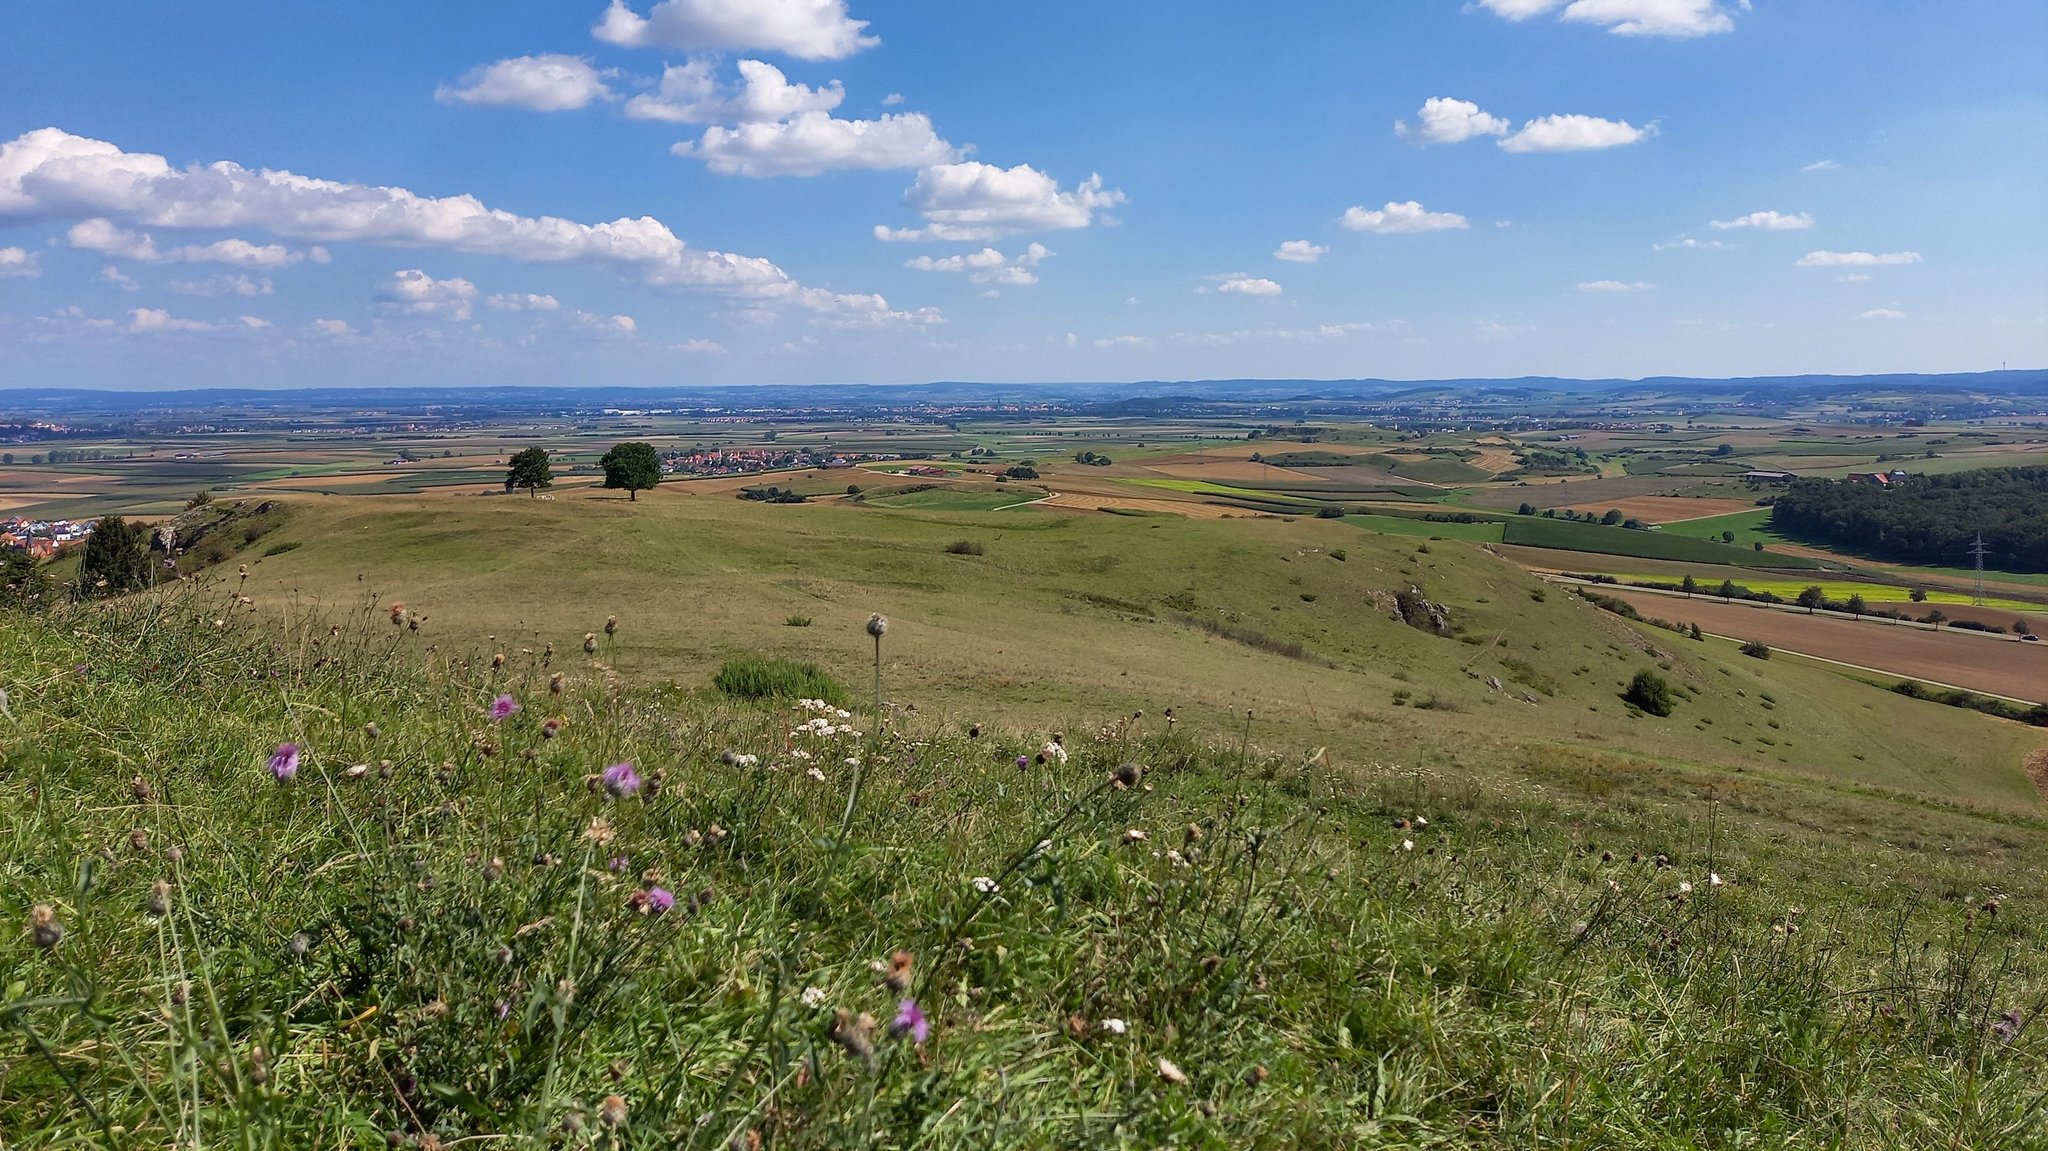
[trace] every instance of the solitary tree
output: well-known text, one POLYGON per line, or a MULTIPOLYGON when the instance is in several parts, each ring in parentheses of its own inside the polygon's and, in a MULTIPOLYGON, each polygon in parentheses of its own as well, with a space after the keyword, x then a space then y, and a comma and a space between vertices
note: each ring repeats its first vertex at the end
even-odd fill
POLYGON ((47 607, 51 599, 50 581, 44 566, 22 551, 0 548, 0 609, 10 608, 33 609, 47 607))
POLYGON ((98 520, 85 546, 79 573, 78 592, 81 598, 99 595, 115 595, 149 586, 151 574, 147 547, 150 533, 142 524, 129 524, 119 515, 110 515, 98 520))
POLYGON ((511 455, 504 489, 509 492, 517 488, 525 488, 531 497, 535 495, 538 489, 551 487, 553 482, 549 454, 545 448, 532 447, 511 455))
POLYGON ((1921 603, 1926 601, 1928 593, 1924 588, 1919 587, 1915 587, 1910 590, 1909 595, 1912 602, 1917 603, 1921 603))
POLYGON ((1620 525, 1623 521, 1624 517, 1619 509, 1609 509, 1602 518, 1601 521, 1604 525, 1611 526, 1620 525))
POLYGON ((1688 574, 1683 578, 1681 589, 1688 598, 1691 598, 1695 592, 1699 590, 1698 584, 1694 576, 1688 574))
POLYGON ((1724 602, 1732 603, 1732 598, 1736 591, 1735 586, 1730 579, 1725 579, 1717 590, 1717 592, 1724 600, 1724 602))
POLYGON ((1730 530, 1724 530, 1721 534, 1722 541, 1726 544, 1731 544, 1735 542, 1736 538, 1736 534, 1730 530))
POLYGON ((1858 619, 1868 610, 1866 600, 1859 592, 1850 596, 1846 605, 1849 611, 1858 619))
POLYGON ((637 492, 654 488, 661 480, 660 457, 655 448, 647 442, 631 441, 617 444, 600 459, 605 476, 603 487, 611 489, 623 488, 629 492, 629 500, 637 501, 637 492))
POLYGON ((1805 607, 1810 615, 1825 604, 1825 591, 1821 586, 1811 585, 1802 590, 1797 597, 1796 602, 1799 606, 1805 607))

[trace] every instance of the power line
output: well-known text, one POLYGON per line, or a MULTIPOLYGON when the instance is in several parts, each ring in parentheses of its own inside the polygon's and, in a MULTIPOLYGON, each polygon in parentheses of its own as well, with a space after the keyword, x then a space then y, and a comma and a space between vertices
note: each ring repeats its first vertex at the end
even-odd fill
POLYGON ((1983 606, 1985 601, 1984 588, 1984 561, 1987 551, 1980 531, 1976 536, 1970 551, 1975 563, 1975 588, 1974 605, 1983 606))

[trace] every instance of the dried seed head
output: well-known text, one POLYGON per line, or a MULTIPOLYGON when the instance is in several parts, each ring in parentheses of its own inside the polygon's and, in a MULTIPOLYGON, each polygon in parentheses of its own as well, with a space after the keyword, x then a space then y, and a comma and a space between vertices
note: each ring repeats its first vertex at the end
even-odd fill
POLYGON ((550 675, 548 689, 551 694, 559 695, 564 691, 566 683, 564 674, 560 672, 555 672, 550 675))
POLYGON ((370 740, 377 740, 381 734, 378 725, 374 722, 368 722, 363 725, 363 733, 366 738, 370 740))
POLYGON ((890 957, 883 981, 894 992, 900 995, 906 992, 911 983, 914 955, 909 950, 897 950, 890 957))
POLYGON ((871 614, 866 624, 866 632, 872 637, 879 639, 885 635, 888 628, 888 619, 879 613, 871 614))
POLYGON ((184 857, 184 853, 181 847, 175 845, 165 850, 164 857, 173 864, 177 864, 181 863, 184 857))
POLYGON ((146 905, 147 915, 153 919, 160 919, 167 915, 170 909, 171 889, 167 881, 159 878, 152 886, 146 905))
POLYGON ((249 1067, 249 1075, 251 1082, 258 1086, 264 1085, 267 1081, 267 1063, 265 1053, 261 1046, 251 1048, 248 1059, 249 1067))
POLYGON ((63 925, 55 918, 55 909, 47 905, 38 905, 32 909, 29 924, 29 930, 35 945, 39 948, 46 950, 55 948, 62 941, 65 931, 63 925))
POLYGON ((1186 1073, 1173 1062, 1161 1056, 1157 1061, 1157 1068, 1160 1078, 1166 1082, 1177 1086, 1186 1084, 1188 1080, 1186 1073))
POLYGON ((1142 769, 1134 763, 1124 763, 1117 766, 1114 770, 1112 776, 1116 786, 1127 789, 1136 787, 1142 779, 1142 769))
POLYGON ((597 641, 595 633, 586 633, 583 642, 583 649, 586 654, 594 655, 597 651, 597 641))
POLYGON ((606 636, 614 636, 618 626, 618 618, 616 615, 608 616, 604 628, 606 636))
POLYGON ((131 830, 129 837, 129 843, 132 850, 139 852, 146 852, 149 848, 149 838, 146 830, 138 827, 131 830))
POLYGON ((848 1054, 864 1060, 871 1060, 874 1055, 874 1033, 876 1022, 872 1015, 864 1012, 856 1017, 846 1009, 840 1009, 835 1012, 834 1018, 827 1031, 828 1038, 843 1048, 848 1054))
POLYGON ((599 1120, 605 1127, 622 1128, 627 1125, 628 1117, 626 1100, 620 1095, 609 1095, 603 1101, 599 1110, 599 1120))
POLYGON ((491 660, 491 667, 494 669, 501 669, 507 660, 503 653, 494 653, 491 660))
POLYGON ((153 788, 145 778, 138 774, 131 779, 130 786, 131 793, 138 802, 149 802, 153 800, 154 796, 153 788))

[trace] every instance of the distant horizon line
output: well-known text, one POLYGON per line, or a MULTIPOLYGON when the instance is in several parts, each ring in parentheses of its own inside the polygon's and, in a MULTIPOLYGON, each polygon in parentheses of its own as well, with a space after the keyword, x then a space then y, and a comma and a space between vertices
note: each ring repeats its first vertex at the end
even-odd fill
POLYGON ((1232 384, 1325 386, 1378 385, 1408 388, 1443 385, 1556 383, 1578 385, 1635 385, 1660 383, 1759 384, 1779 382, 1958 380, 2039 376, 2048 381, 2048 367, 1934 372, 1817 372, 1730 376, 1659 375, 1585 377, 1536 374, 1514 376, 1368 377, 1209 377, 1178 379, 1031 381, 993 381, 966 379, 935 379, 912 383, 859 382, 853 381, 799 383, 779 382, 708 384, 550 384, 292 385, 149 389, 129 387, 55 386, 0 386, 0 397, 35 395, 124 395, 169 396, 207 394, 347 393, 352 394, 524 392, 607 392, 657 394, 756 390, 984 388, 1046 390, 1081 388, 1175 388, 1232 384))

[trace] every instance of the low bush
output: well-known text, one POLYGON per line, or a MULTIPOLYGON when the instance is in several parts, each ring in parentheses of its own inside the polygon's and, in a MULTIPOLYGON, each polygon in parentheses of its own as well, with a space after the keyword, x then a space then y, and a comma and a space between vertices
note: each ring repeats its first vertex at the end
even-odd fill
POLYGON ((814 663, 754 657, 727 660, 713 678, 713 686, 726 695, 745 700, 791 700, 805 698, 822 699, 843 707, 848 696, 845 688, 814 663))

